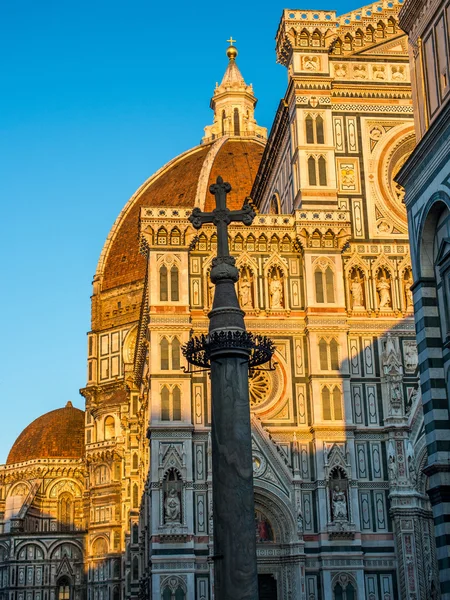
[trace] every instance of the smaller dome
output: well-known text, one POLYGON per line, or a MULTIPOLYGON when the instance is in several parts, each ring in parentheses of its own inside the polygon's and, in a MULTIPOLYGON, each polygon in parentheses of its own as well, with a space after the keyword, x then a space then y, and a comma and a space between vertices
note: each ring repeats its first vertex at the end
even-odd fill
POLYGON ((73 407, 72 403, 68 401, 65 407, 51 411, 37 418, 23 430, 16 440, 9 453, 6 464, 11 464, 44 458, 71 458, 78 459, 83 457, 84 451, 84 411, 73 407))

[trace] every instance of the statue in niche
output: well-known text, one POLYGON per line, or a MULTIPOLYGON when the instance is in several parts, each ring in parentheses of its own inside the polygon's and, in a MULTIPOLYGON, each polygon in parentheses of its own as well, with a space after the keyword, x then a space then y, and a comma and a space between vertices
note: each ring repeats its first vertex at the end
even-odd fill
POLYGON ((386 273, 382 270, 380 277, 379 275, 378 281, 376 286, 379 297, 379 309, 386 308, 391 308, 391 289, 390 280, 386 277, 386 273))
POLYGON ((211 306, 212 308, 214 298, 215 286, 210 277, 210 273, 208 273, 207 278, 208 294, 208 298, 209 306, 211 306))
POLYGON ((402 393, 400 383, 396 382, 391 383, 390 398, 390 404, 389 411, 391 415, 394 414, 399 415, 402 404, 402 393))
POLYGON ((405 273, 404 285, 405 301, 406 307, 407 309, 412 308, 413 308, 414 303, 413 302, 413 293, 411 289, 412 283, 413 285, 413 280, 412 275, 410 271, 407 272, 407 278, 405 273))
POLYGON ((301 510, 299 510, 297 517, 297 526, 298 532, 303 532, 304 526, 303 516, 301 510))
POLYGON ((180 523, 181 513, 181 505, 180 500, 178 496, 177 491, 174 487, 171 487, 168 492, 164 503, 165 515, 165 523, 180 523))
POLYGON ((417 482, 417 474, 415 466, 415 462, 414 449, 411 442, 408 438, 406 441, 407 465, 408 473, 411 484, 415 486, 417 482))
POLYGON ((395 449, 392 441, 389 442, 388 453, 388 474, 389 480, 393 482, 396 480, 397 476, 397 468, 395 456, 395 449))
POLYGON ((332 493, 332 511, 334 520, 347 520, 347 502, 346 495, 344 491, 340 489, 336 484, 332 493))
POLYGON ((418 365, 418 361, 417 346, 415 341, 411 340, 404 340, 403 345, 405 369, 405 371, 414 373, 418 365))
POLYGON ((362 280, 359 271, 356 271, 353 278, 351 280, 350 290, 352 297, 352 309, 359 308, 364 308, 364 301, 362 280))
POLYGON ((243 269, 241 275, 239 282, 239 299, 241 308, 253 308, 252 289, 251 277, 248 269, 243 269))
POLYGON ((283 308, 283 285, 281 273, 278 269, 274 269, 271 274, 269 286, 270 300, 270 308, 274 309, 278 309, 283 308))

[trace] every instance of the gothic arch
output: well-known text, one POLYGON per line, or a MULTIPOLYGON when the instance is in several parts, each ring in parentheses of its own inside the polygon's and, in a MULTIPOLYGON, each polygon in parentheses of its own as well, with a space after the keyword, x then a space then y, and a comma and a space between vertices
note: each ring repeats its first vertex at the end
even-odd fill
POLYGON ((31 488, 30 484, 25 481, 21 481, 14 484, 13 485, 9 490, 7 494, 7 497, 17 495, 25 497, 27 496, 31 488))
POLYGON ((83 550, 82 546, 78 542, 70 540, 66 540, 62 541, 58 540, 51 544, 48 550, 48 555, 52 561, 55 557, 55 553, 59 550, 58 549, 64 546, 69 546, 73 547, 76 553, 75 557, 71 559, 75 561, 82 560, 83 556, 83 550))
POLYGON ((287 505, 280 497, 261 485, 259 482, 255 482, 254 490, 255 500, 255 510, 259 510, 266 515, 273 529, 275 543, 280 544, 285 544, 298 540, 297 529, 297 523, 296 518, 293 513, 292 507, 287 505))
POLYGON ((51 484, 47 490, 47 496, 56 499, 61 492, 66 491, 73 494, 76 499, 81 498, 82 494, 82 490, 80 484, 76 480, 72 479, 68 480, 68 479, 64 477, 60 477, 55 481, 51 484))
POLYGON ((41 553, 43 557, 38 560, 46 560, 49 554, 47 549, 43 543, 37 540, 33 539, 33 540, 30 544, 30 540, 25 540, 16 547, 15 552, 15 559, 20 561, 20 554, 23 550, 27 550, 30 547, 37 548, 41 553))
POLYGON ((161 598, 164 598, 163 594, 166 587, 170 587, 168 588, 175 593, 175 590, 179 587, 181 587, 184 593, 187 594, 187 588, 185 580, 181 577, 173 575, 171 575, 161 579, 160 585, 161 593, 161 598))
MULTIPOLYGON (((334 574, 334 577, 332 578, 331 589, 332 587, 333 600, 336 598, 335 593, 335 587, 340 586, 344 593, 348 586, 351 585, 354 590, 354 595, 352 596, 352 600, 357 600, 361 597, 358 593, 358 588, 357 584, 356 579, 353 575, 346 572, 334 574)), ((340 598, 346 598, 347 596, 345 595, 340 598)))
POLYGON ((435 279, 434 254, 434 245, 437 225, 442 215, 445 210, 450 211, 450 197, 444 192, 438 191, 431 197, 422 213, 420 221, 417 227, 417 239, 421 240, 420 248, 417 249, 417 255, 415 263, 417 278, 421 278, 426 277, 435 279))
POLYGON ((123 360, 125 364, 133 364, 134 361, 136 344, 138 331, 138 325, 134 325, 127 333, 123 342, 122 351, 123 360))
POLYGON ((104 536, 97 536, 91 543, 91 554, 95 557, 99 557, 104 555, 108 553, 109 549, 109 543, 108 539, 104 536))

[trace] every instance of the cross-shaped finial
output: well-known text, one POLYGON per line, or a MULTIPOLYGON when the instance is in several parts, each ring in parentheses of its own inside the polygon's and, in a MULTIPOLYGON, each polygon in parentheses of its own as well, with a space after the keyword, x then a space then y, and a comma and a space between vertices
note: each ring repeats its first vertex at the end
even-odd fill
POLYGON ((226 41, 229 42, 230 46, 234 44, 232 43, 234 43, 237 41, 233 39, 231 35, 230 37, 231 38, 226 41))
POLYGON ((218 176, 215 184, 210 185, 210 193, 215 195, 216 207, 212 212, 202 212, 199 207, 195 207, 190 215, 189 220, 196 229, 200 229, 204 223, 212 223, 216 225, 217 229, 217 238, 218 252, 217 256, 220 258, 229 257, 228 236, 228 225, 232 222, 242 222, 246 225, 250 225, 255 217, 255 213, 246 199, 243 206, 240 210, 231 210, 226 207, 226 196, 231 191, 231 187, 229 183, 223 181, 222 177, 218 176))

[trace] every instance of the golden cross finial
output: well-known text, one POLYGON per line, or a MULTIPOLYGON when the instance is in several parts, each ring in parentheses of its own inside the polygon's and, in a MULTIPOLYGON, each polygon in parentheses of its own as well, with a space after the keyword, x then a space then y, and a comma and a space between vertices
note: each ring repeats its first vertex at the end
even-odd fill
POLYGON ((233 39, 231 35, 230 37, 231 38, 226 41, 229 42, 230 46, 234 44, 232 43, 234 43, 237 41, 233 39))

